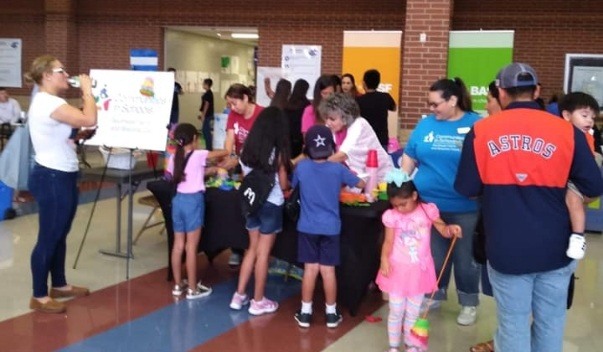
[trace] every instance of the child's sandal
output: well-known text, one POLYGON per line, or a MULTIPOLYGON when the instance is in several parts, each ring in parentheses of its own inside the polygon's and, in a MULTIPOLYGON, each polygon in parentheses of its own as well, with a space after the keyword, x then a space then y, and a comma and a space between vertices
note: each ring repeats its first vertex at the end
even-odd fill
POLYGON ((489 341, 480 343, 471 347, 469 352, 494 352, 494 346, 493 339, 489 341))

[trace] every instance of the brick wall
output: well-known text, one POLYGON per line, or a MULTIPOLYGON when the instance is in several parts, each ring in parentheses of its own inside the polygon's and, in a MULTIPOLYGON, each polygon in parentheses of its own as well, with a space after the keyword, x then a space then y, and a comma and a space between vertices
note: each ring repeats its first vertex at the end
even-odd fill
POLYGON ((407 0, 406 23, 403 41, 402 68, 402 78, 400 106, 400 128, 405 129, 413 127, 421 116, 427 112, 425 101, 428 89, 431 83, 440 78, 445 77, 447 59, 450 23, 451 0, 407 0), (420 42, 420 34, 426 34, 426 42, 420 42))
MULTIPOLYGON (((271 0, 246 1, 132 0, 79 1, 75 0, 0 0, 0 37, 14 37, 23 39, 23 70, 27 69, 33 58, 45 52, 53 53, 65 61, 72 73, 86 71, 92 68, 109 68, 124 69, 129 67, 129 49, 136 47, 154 48, 159 51, 160 66, 163 66, 163 27, 172 25, 257 27, 260 33, 259 52, 259 64, 265 66, 279 66, 281 44, 311 43, 323 46, 322 68, 324 72, 341 72, 342 30, 405 30, 405 44, 410 46, 420 32, 417 26, 422 20, 427 27, 428 40, 438 38, 438 46, 446 42, 447 12, 445 0, 372 0, 291 1, 271 0), (408 2, 410 11, 423 11, 412 16, 416 21, 412 27, 406 28, 408 2), (72 14, 71 20, 50 24, 62 14, 72 14), (54 25, 59 25, 57 37, 54 25), (62 38, 62 42, 53 42, 62 38)), ((567 1, 563 0, 507 0, 503 1, 455 0, 450 27, 455 30, 486 29, 516 29, 515 60, 529 62, 539 71, 544 85, 544 97, 562 88, 565 53, 601 53, 603 49, 603 12, 600 0, 567 1)), ((445 56, 435 47, 421 54, 426 66, 418 67, 407 59, 416 51, 409 47, 403 54, 401 102, 401 127, 411 128, 419 115, 427 111, 425 104, 427 86, 445 73, 445 56)), ((12 94, 29 95, 29 89, 16 89, 12 94)))
POLYGON ((565 53, 582 53, 603 54, 603 2, 599 0, 568 1, 564 0, 529 1, 521 0, 489 1, 473 0, 456 0, 452 28, 454 30, 478 30, 515 29, 514 61, 529 63, 535 68, 543 85, 542 97, 547 99, 554 93, 563 91, 565 57, 565 53))

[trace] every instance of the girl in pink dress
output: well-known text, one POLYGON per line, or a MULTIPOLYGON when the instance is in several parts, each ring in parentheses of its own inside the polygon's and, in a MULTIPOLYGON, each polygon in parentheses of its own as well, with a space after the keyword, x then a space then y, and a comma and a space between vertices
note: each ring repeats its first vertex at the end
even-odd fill
POLYGON ((424 351, 412 342, 410 331, 417 319, 424 296, 437 288, 434 265, 430 247, 430 239, 431 227, 434 226, 443 237, 449 238, 453 236, 461 237, 461 228, 457 225, 447 225, 440 217, 438 208, 432 203, 425 203, 420 199, 416 188, 411 178, 405 173, 399 169, 395 169, 386 175, 388 197, 392 207, 383 214, 382 221, 385 227, 385 239, 382 249, 380 269, 376 281, 381 290, 389 294, 389 307, 388 324, 389 352, 399 351, 402 328, 404 332, 405 351, 410 352, 424 351))

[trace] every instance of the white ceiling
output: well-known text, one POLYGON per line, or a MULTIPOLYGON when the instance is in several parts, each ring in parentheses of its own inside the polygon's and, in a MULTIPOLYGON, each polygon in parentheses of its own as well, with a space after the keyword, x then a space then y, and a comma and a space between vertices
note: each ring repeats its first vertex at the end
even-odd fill
POLYGON ((258 34, 257 28, 245 27, 214 27, 192 26, 169 26, 165 28, 196 34, 217 39, 230 41, 253 46, 255 46, 259 43, 257 39, 235 39, 231 37, 231 33, 247 33, 258 34))

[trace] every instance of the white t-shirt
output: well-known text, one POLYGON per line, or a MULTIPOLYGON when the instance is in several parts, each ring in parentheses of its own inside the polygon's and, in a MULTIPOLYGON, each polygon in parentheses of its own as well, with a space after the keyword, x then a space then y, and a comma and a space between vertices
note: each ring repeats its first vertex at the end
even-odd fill
POLYGON ((64 99, 44 92, 39 92, 34 97, 29 109, 28 116, 31 138, 35 153, 35 159, 37 163, 48 168, 66 172, 74 172, 78 171, 78 161, 74 143, 69 138, 73 127, 69 125, 54 119, 50 116, 58 107, 67 103, 64 99))
POLYGON ((381 181, 384 179, 386 173, 394 167, 393 162, 388 153, 384 150, 377 137, 374 131, 366 119, 359 117, 347 128, 347 135, 338 150, 346 154, 348 158, 346 162, 350 169, 358 174, 364 173, 366 166, 366 159, 368 154, 368 150, 373 149, 377 150, 378 158, 378 180, 381 181))
POLYGON ((16 122, 19 118, 22 110, 19 104, 16 100, 12 98, 8 98, 8 102, 0 102, 0 123, 12 123, 16 122))

